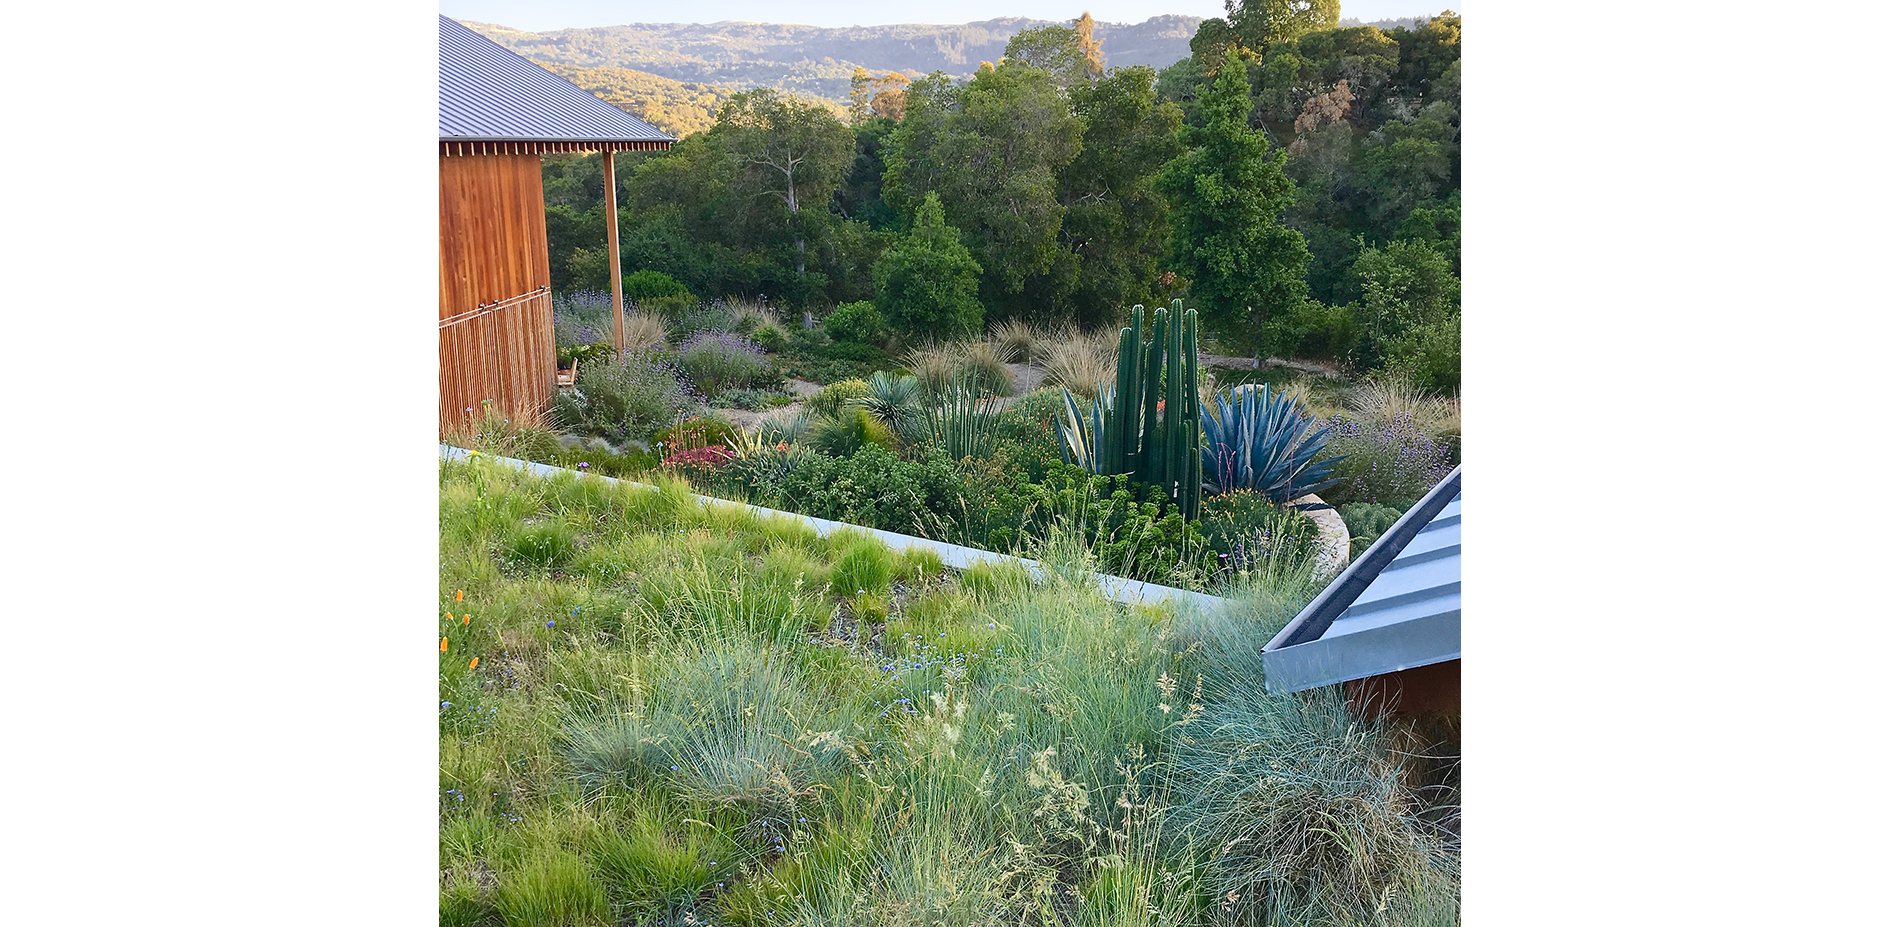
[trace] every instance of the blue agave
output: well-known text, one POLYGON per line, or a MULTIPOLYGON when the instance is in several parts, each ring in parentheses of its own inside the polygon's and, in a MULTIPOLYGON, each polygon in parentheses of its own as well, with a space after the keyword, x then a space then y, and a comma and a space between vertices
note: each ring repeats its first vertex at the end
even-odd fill
POLYGON ((1214 404, 1202 406, 1204 491, 1217 494, 1239 489, 1254 490, 1281 504, 1334 485, 1340 480, 1327 478, 1331 468, 1345 457, 1317 459, 1330 437, 1331 424, 1319 424, 1283 392, 1273 397, 1265 386, 1248 386, 1216 396, 1214 404))

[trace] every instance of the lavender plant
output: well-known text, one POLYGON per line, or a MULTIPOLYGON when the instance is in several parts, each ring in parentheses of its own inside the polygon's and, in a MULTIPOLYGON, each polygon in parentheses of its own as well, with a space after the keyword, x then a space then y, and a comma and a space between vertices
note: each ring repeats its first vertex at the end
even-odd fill
POLYGON ((681 342, 679 354, 684 372, 700 392, 712 396, 737 388, 750 388, 777 385, 777 371, 764 360, 764 350, 759 344, 743 336, 719 331, 700 331, 692 334, 681 342))
POLYGON ((561 392, 555 400, 555 419, 569 429, 600 435, 621 444, 678 420, 697 400, 678 364, 658 352, 630 351, 617 361, 582 367, 574 390, 561 392))
POLYGON ((1341 481, 1327 496, 1336 505, 1352 502, 1378 503, 1403 510, 1409 508, 1450 472, 1454 465, 1450 444, 1432 438, 1408 412, 1400 412, 1380 421, 1362 422, 1336 415, 1330 421, 1332 437, 1327 450, 1346 458, 1334 466, 1332 474, 1341 481))

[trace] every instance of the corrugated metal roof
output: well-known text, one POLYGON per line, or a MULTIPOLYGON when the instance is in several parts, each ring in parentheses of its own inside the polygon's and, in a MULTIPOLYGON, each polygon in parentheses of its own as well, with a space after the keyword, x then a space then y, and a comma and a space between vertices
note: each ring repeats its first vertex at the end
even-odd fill
POLYGON ((675 139, 639 119, 612 106, 566 80, 479 35, 446 16, 440 16, 439 121, 441 141, 481 140, 669 142, 675 139))
POLYGON ((1414 506, 1262 649, 1267 688, 1277 692, 1292 692, 1459 658, 1461 651, 1461 465, 1414 506))

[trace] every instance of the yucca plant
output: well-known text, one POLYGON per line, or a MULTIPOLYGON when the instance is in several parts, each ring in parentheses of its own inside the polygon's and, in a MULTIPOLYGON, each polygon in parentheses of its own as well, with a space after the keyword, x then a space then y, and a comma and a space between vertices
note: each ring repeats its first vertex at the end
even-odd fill
POLYGON ((1298 403, 1284 392, 1274 395, 1267 387, 1250 385, 1216 395, 1214 405, 1201 408, 1201 424, 1207 440, 1202 450, 1203 489, 1211 493, 1223 493, 1238 489, 1253 490, 1281 504, 1339 483, 1328 474, 1344 457, 1319 458, 1330 436, 1331 427, 1304 413, 1298 403))
POLYGON ((923 406, 917 427, 919 436, 943 448, 954 461, 967 457, 982 458, 988 456, 995 444, 1001 408, 1001 402, 990 397, 974 378, 968 374, 957 377, 934 400, 923 406))
POLYGON ((868 381, 869 395, 846 400, 847 404, 857 405, 901 435, 909 435, 922 413, 921 402, 923 391, 921 381, 915 376, 896 376, 884 371, 877 371, 868 381))

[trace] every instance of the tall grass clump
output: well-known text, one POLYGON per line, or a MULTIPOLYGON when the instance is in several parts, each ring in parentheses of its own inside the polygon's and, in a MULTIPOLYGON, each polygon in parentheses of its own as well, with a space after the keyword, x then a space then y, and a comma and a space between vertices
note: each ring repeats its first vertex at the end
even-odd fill
POLYGON ((556 849, 547 849, 537 853, 502 876, 497 887, 497 906, 506 925, 571 925, 575 927, 607 927, 613 923, 605 888, 594 876, 584 859, 574 853, 556 849))
POLYGON ((465 408, 462 418, 449 428, 442 440, 453 446, 494 455, 546 463, 559 452, 560 446, 547 414, 530 401, 520 402, 508 409, 498 408, 493 400, 482 400, 478 408, 465 408))
POLYGON ((1429 835, 1383 723, 1362 718, 1336 686, 1293 695, 1269 695, 1260 684, 1256 659, 1250 672, 1210 672, 1204 713, 1188 725, 1175 755, 1178 807, 1173 819, 1183 826, 1185 839, 1206 853, 1205 881, 1219 923, 1268 925, 1290 923, 1375 924, 1456 923, 1458 889, 1456 860, 1429 835))
POLYGON ((1116 341, 1103 337, 1101 332, 1085 334, 1075 329, 1069 329, 1043 343, 1039 361, 1053 385, 1060 386, 1081 397, 1094 399, 1102 386, 1113 382, 1115 374, 1116 341))
POLYGON ((1435 438, 1458 434, 1460 427, 1460 405, 1459 400, 1433 397, 1404 376, 1373 376, 1354 386, 1348 397, 1348 405, 1358 420, 1379 423, 1393 422, 1405 415, 1421 431, 1435 438))
POLYGON ((989 332, 989 340, 997 346, 999 354, 1008 362, 1027 362, 1035 358, 1040 347, 1046 339, 1045 334, 1032 325, 1019 319, 1008 319, 992 326, 989 332))
POLYGON ((746 642, 742 637, 722 635, 709 640, 694 640, 690 634, 672 641, 673 653, 657 656, 639 690, 639 712, 597 712, 569 719, 560 749, 578 784, 590 794, 644 787, 651 782, 683 800, 742 805, 759 815, 782 817, 810 798, 811 784, 843 765, 843 746, 808 746, 812 731, 838 730, 843 718, 806 689, 798 677, 795 658, 779 648, 746 642))
POLYGON ((956 384, 971 384, 985 395, 1005 397, 1014 394, 1014 382, 1007 365, 1011 361, 1004 347, 992 341, 975 341, 964 345, 959 352, 956 363, 956 384))

